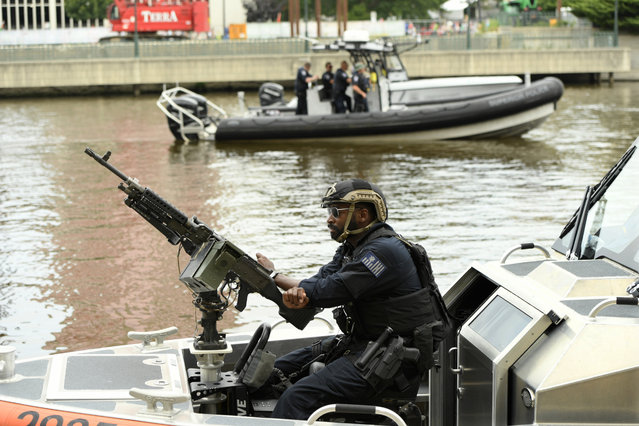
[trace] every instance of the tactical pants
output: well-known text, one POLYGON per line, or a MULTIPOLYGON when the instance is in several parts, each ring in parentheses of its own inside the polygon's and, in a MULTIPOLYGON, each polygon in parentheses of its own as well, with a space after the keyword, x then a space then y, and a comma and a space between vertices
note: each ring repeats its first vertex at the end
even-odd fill
MULTIPOLYGON (((366 404, 370 403, 376 392, 360 374, 351 361, 344 357, 340 357, 327 365, 316 373, 299 380, 282 394, 272 414, 274 418, 307 419, 316 409, 328 404, 342 403, 361 404, 366 404)), ((287 375, 297 370, 313 359, 312 347, 307 347, 292 352, 276 360, 275 367, 281 370, 287 375)))
POLYGON ((347 95, 344 93, 340 93, 338 94, 337 94, 334 101, 335 103, 335 112, 338 113, 344 113, 348 110, 350 113, 351 111, 351 98, 347 95))
POLYGON ((302 91, 304 92, 297 92, 296 95, 298 99, 297 100, 296 115, 307 115, 308 113, 307 102, 307 95, 306 91, 302 91))

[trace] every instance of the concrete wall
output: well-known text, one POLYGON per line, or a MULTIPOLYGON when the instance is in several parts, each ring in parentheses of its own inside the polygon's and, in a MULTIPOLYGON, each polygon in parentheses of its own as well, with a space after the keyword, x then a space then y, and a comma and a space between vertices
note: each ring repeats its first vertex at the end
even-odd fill
POLYGON ((631 70, 630 49, 622 49, 602 48, 600 49, 540 50, 487 50, 467 52, 451 51, 437 51, 419 55, 408 53, 403 56, 403 60, 411 76, 415 77, 420 76, 424 77, 447 76, 454 72, 458 75, 469 75, 540 74, 618 73, 631 70))
MULTIPOLYGON (((157 58, 42 61, 0 63, 0 94, 12 93, 19 89, 24 94, 44 88, 60 89, 78 87, 97 89, 101 86, 130 86, 203 83, 227 87, 249 86, 266 81, 278 81, 292 84, 297 68, 309 59, 313 63, 311 73, 321 73, 325 62, 329 60, 335 63, 347 58, 346 54, 279 55, 276 59, 271 55, 261 55, 221 57, 157 58)), ((535 51, 508 50, 490 51, 460 51, 408 53, 403 57, 410 77, 466 76, 471 75, 542 74, 616 73, 631 71, 630 48, 602 49, 535 51)))

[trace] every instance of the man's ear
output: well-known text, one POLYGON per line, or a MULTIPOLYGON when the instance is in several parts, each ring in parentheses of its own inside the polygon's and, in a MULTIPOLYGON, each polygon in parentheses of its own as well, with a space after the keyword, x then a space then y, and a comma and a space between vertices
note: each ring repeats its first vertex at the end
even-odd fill
POLYGON ((355 211, 358 222, 364 224, 368 224, 370 221, 370 213, 367 208, 361 208, 355 211))

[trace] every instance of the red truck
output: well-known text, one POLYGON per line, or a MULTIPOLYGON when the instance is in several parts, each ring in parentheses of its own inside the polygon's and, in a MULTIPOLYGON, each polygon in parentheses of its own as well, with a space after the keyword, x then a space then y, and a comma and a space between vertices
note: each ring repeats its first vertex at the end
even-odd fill
POLYGON ((113 27, 113 31, 123 33, 133 34, 136 30, 135 20, 137 16, 137 30, 141 36, 158 34, 158 32, 194 32, 205 33, 209 31, 209 23, 208 2, 199 0, 192 1, 188 0, 152 0, 138 1, 136 6, 135 0, 115 0, 107 9, 107 16, 113 27))

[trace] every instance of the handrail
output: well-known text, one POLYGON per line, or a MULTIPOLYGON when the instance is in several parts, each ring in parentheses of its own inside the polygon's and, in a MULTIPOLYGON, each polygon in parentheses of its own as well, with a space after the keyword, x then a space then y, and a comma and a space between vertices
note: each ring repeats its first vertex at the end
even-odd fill
POLYGON ((506 252, 502 257, 500 261, 501 264, 504 264, 509 256, 514 252, 518 250, 525 250, 534 248, 540 250, 544 254, 547 259, 551 257, 548 251, 543 247, 534 243, 522 243, 522 244, 515 246, 506 252))
MULTIPOLYGON (((178 51, 181 57, 224 57, 244 55, 260 55, 299 54, 305 52, 305 40, 292 38, 288 39, 211 40, 149 41, 140 41, 140 58, 151 58, 174 57, 178 51)), ((73 43, 24 45, 0 45, 0 63, 9 62, 40 61, 64 61, 127 58, 134 59, 131 42, 115 43, 73 43)), ((544 36, 513 34, 476 34, 472 35, 473 45, 472 50, 497 50, 509 49, 522 50, 533 49, 537 50, 560 49, 594 49, 604 47, 613 48, 611 32, 595 31, 591 32, 577 32, 572 35, 551 35, 544 36)), ((422 43, 412 52, 462 50, 466 48, 466 34, 448 34, 444 36, 423 36, 422 39, 429 39, 429 44, 422 43)), ((398 43, 406 37, 398 37, 398 43)))
MULTIPOLYGON (((170 119, 177 123, 180 127, 180 133, 184 141, 188 140, 184 132, 184 120, 183 116, 185 115, 198 125, 203 131, 205 127, 203 121, 185 108, 177 104, 174 100, 180 95, 195 95, 200 97, 202 96, 188 89, 178 86, 162 91, 160 97, 156 102, 156 104, 161 111, 170 119), (169 111, 165 105, 165 104, 169 105, 175 109, 179 114, 179 117, 169 111)), ((216 113, 214 117, 211 117, 217 124, 221 118, 227 118, 228 114, 223 109, 207 99, 204 98, 208 106, 216 113)))
POLYGON ((611 297, 606 299, 605 299, 592 308, 592 309, 588 315, 589 318, 594 318, 604 309, 609 306, 616 305, 639 305, 639 298, 635 297, 611 297))
POLYGON ((328 413, 349 414, 372 415, 382 415, 392 420, 399 426, 407 426, 405 422, 398 414, 391 410, 383 407, 366 405, 344 404, 332 404, 321 407, 311 414, 307 420, 307 425, 312 425, 321 416, 328 413))
MULTIPOLYGON (((334 331, 334 327, 329 321, 324 318, 315 316, 312 320, 317 320, 325 323, 331 332, 334 331)), ((282 324, 287 322, 287 321, 283 319, 278 321, 277 321, 273 324, 272 325, 272 329, 282 324)))

